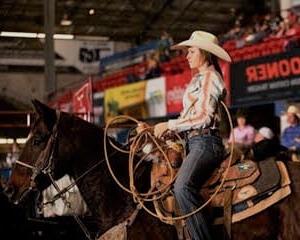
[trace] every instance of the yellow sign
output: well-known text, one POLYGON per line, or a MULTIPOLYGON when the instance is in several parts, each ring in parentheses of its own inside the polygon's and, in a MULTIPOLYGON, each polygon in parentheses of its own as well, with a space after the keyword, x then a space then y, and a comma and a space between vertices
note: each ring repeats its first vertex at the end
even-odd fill
POLYGON ((124 114, 129 115, 136 118, 141 118, 146 117, 147 112, 145 105, 145 97, 146 81, 142 81, 144 82, 140 82, 109 89, 105 91, 105 96, 104 100, 105 106, 105 120, 107 121, 113 117, 124 114))

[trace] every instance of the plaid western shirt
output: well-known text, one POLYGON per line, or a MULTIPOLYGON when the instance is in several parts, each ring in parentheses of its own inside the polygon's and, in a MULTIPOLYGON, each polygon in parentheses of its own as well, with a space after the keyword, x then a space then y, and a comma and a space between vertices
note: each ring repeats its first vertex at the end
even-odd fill
POLYGON ((204 65, 200 70, 198 74, 192 78, 185 91, 183 98, 183 110, 180 115, 178 119, 168 121, 168 128, 179 132, 194 129, 198 129, 208 127, 211 125, 217 111, 218 103, 225 95, 224 93, 226 92, 223 79, 211 64, 211 66, 204 65))

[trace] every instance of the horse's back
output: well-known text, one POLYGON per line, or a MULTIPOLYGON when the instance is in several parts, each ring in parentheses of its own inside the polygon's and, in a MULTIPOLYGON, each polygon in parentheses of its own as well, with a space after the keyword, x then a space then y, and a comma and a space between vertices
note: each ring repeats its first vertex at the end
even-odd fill
POLYGON ((292 194, 281 202, 279 204, 279 216, 278 214, 279 219, 280 239, 288 240, 291 239, 300 239, 300 203, 299 205, 300 199, 300 162, 294 162, 290 161, 286 163, 287 168, 290 175, 291 183, 292 194))

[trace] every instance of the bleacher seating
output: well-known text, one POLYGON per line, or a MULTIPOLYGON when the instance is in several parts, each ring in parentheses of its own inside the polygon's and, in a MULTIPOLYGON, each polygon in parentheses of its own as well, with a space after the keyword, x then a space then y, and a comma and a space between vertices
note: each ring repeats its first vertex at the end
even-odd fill
POLYGON ((264 56, 275 54, 283 53, 286 49, 287 44, 291 42, 292 41, 300 41, 300 32, 298 35, 288 36, 281 38, 270 38, 266 39, 262 42, 254 45, 248 45, 242 48, 236 49, 238 48, 234 49, 233 50, 232 45, 225 44, 224 47, 230 54, 234 62, 242 61, 243 60, 247 60, 259 57, 264 56))

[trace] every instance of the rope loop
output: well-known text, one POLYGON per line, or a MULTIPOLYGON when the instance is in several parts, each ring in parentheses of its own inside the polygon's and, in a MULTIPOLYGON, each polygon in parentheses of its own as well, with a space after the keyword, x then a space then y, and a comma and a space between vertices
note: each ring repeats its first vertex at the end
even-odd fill
MULTIPOLYGON (((111 142, 113 141, 108 141, 113 148, 129 155, 128 171, 129 175, 129 188, 124 186, 115 175, 108 158, 107 147, 107 136, 108 130, 113 123, 123 121, 133 121, 137 126, 141 126, 141 122, 134 118, 126 115, 122 115, 112 118, 106 125, 104 131, 104 149, 105 159, 110 173, 113 178, 119 187, 133 196, 133 200, 142 208, 151 215, 167 223, 173 223, 176 221, 185 219, 197 213, 207 206, 219 192, 224 184, 226 178, 233 158, 234 144, 234 135, 230 147, 230 152, 229 161, 220 184, 208 200, 195 210, 180 216, 166 216, 156 207, 158 206, 157 201, 168 195, 173 184, 177 176, 174 171, 169 159, 163 148, 162 140, 154 137, 153 132, 153 127, 144 124, 144 128, 140 128, 136 136, 132 137, 129 151, 124 151, 111 142), (163 156, 170 174, 170 178, 169 182, 157 190, 155 190, 155 183, 147 193, 139 193, 135 184, 135 173, 143 161, 147 161, 147 155, 155 151, 158 151, 163 156), (140 158, 136 165, 135 163, 135 156, 139 154, 149 139, 150 139, 153 147, 149 153, 140 158), (149 209, 149 207, 145 206, 145 202, 152 202, 156 208, 156 213, 149 209)), ((233 135, 233 125, 231 116, 227 107, 221 100, 221 104, 225 110, 230 126, 231 132, 233 135)), ((183 139, 176 133, 174 133, 179 142, 183 143, 183 139)), ((186 154, 184 150, 184 158, 186 154)))

